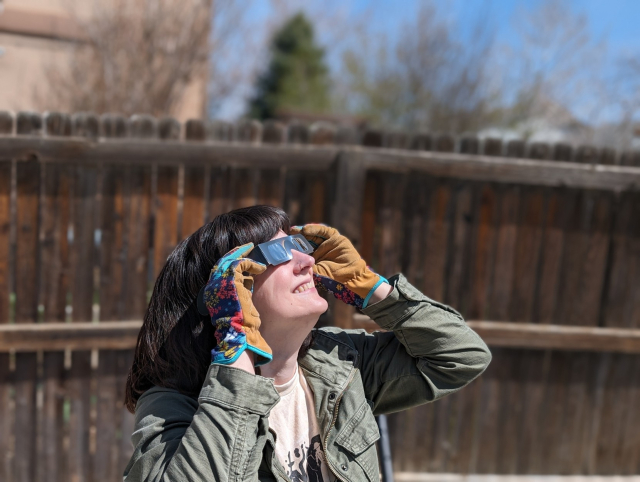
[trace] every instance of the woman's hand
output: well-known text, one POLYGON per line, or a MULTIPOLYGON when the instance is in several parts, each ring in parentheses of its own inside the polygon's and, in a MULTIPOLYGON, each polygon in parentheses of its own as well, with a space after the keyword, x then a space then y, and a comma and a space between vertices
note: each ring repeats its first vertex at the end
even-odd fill
POLYGON ((259 329, 261 323, 259 314, 252 302, 253 275, 260 274, 266 270, 266 265, 244 257, 253 249, 253 242, 235 248, 221 258, 211 272, 209 280, 203 291, 203 300, 215 329, 216 345, 212 350, 212 363, 225 364, 233 364, 248 348, 253 354, 256 366, 268 363, 272 358, 272 350, 260 334, 259 329))
POLYGON ((365 308, 369 304, 380 300, 390 292, 389 286, 385 278, 372 271, 361 257, 348 238, 342 235, 334 228, 319 224, 308 224, 302 227, 298 226, 291 228, 291 234, 301 233, 314 247, 313 256, 316 262, 313 268, 315 284, 329 291, 338 299, 357 308, 365 308))

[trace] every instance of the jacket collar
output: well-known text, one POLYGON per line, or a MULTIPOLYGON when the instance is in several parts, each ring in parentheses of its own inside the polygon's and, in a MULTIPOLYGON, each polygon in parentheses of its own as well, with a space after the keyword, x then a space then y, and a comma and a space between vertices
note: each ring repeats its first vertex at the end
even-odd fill
POLYGON ((332 418, 334 405, 340 398, 352 378, 352 372, 356 370, 353 366, 357 356, 357 351, 338 339, 337 335, 326 329, 314 331, 314 339, 307 353, 299 360, 299 364, 313 393, 316 416, 322 428, 326 429, 332 418), (330 396, 332 392, 336 395, 330 396))

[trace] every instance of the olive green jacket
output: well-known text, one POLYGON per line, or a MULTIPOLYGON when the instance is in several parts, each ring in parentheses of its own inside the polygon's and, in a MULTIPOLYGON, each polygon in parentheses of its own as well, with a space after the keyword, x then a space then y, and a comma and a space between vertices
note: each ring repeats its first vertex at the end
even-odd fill
MULTIPOLYGON (((345 331, 334 328, 316 329, 314 340, 307 354, 299 360, 299 365, 314 395, 315 409, 327 462, 332 472, 342 481, 379 481, 378 462, 375 444, 380 435, 373 415, 402 410, 435 400, 458 390, 482 373, 491 359, 490 352, 479 336, 468 327, 459 314, 449 307, 431 300, 416 289, 400 274, 388 280, 395 287, 388 297, 362 310, 386 331, 369 334, 361 330, 345 331)), ((272 380, 224 365, 212 365, 197 400, 170 389, 155 387, 144 393, 137 403, 132 441, 135 449, 124 475, 124 481, 290 481, 275 454, 275 433, 269 430, 268 415, 280 399, 272 380)))

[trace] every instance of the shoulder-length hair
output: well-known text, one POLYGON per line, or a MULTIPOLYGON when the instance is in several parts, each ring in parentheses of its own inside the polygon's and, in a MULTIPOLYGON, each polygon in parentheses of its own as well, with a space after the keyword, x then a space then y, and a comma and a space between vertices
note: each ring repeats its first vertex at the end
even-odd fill
POLYGON ((125 406, 133 413, 140 395, 155 385, 170 388, 193 397, 197 396, 202 386, 211 361, 211 351, 215 343, 214 330, 209 318, 199 314, 196 301, 198 293, 208 280, 212 268, 220 258, 234 247, 252 242, 256 245, 270 240, 281 230, 288 234, 290 229, 290 220, 284 211, 275 207, 260 205, 235 210, 218 216, 178 244, 169 256, 156 281, 138 338, 133 361, 126 383, 125 406))

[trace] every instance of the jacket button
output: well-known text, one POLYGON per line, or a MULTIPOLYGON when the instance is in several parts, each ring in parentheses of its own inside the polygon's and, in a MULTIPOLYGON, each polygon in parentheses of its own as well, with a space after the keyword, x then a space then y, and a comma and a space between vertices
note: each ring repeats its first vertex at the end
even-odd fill
POLYGON ((347 355, 346 360, 350 362, 353 362, 354 360, 354 356, 352 354, 348 354, 350 355, 347 355))
POLYGON ((336 399, 336 394, 335 392, 331 392, 328 397, 330 401, 332 401, 336 399))
POLYGON ((342 463, 341 468, 343 471, 347 471, 348 468, 347 465, 343 464, 342 463))

